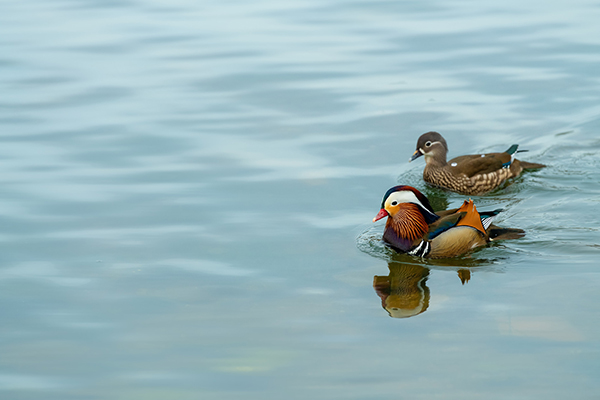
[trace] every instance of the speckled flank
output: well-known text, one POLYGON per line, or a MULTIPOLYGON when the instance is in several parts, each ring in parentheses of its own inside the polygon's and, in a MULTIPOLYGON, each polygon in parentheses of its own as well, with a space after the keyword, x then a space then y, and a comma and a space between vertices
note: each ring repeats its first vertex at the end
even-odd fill
POLYGON ((479 195, 487 192, 497 187, 506 180, 514 176, 510 168, 503 168, 493 172, 484 174, 476 175, 470 178, 463 174, 457 175, 453 174, 445 168, 432 168, 426 166, 423 173, 423 179, 427 182, 431 184, 447 188, 454 191, 467 195, 479 195))

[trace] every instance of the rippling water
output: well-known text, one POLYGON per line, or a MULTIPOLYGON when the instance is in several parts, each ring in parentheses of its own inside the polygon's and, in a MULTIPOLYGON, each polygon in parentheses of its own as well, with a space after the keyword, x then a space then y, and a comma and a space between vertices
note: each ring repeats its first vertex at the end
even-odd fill
POLYGON ((0 180, 1 261, 0 266, 0 397, 8 399, 146 399, 251 398, 371 399, 377 397, 465 399, 596 398, 600 391, 599 293, 600 217, 600 8, 595 1, 535 3, 438 1, 410 2, 312 1, 270 2, 35 0, 2 4, 0 16, 0 180), (420 188, 438 209, 459 205, 464 197, 428 187, 421 180, 423 162, 407 163, 421 132, 439 130, 449 142, 450 155, 503 150, 515 142, 529 150, 521 159, 548 164, 548 168, 523 175, 503 189, 475 199, 479 208, 504 207, 498 224, 527 230, 527 237, 494 245, 454 261, 420 261, 390 253, 377 241, 383 226, 370 223, 386 190, 399 182, 420 188))

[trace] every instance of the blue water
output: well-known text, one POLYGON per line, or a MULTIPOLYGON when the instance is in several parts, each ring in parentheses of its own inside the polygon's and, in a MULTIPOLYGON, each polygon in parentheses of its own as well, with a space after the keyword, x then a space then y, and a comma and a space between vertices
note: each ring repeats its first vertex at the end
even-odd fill
POLYGON ((600 394, 600 290, 600 213, 600 5, 586 0, 550 3, 433 1, 412 2, 310 1, 277 2, 34 0, 0 5, 0 399, 371 399, 379 397, 417 399, 594 399, 600 394), (523 175, 502 189, 474 199, 479 209, 505 208, 497 224, 526 230, 525 238, 499 243, 453 261, 421 261, 391 254, 378 240, 383 225, 371 223, 387 188, 402 182, 420 188, 437 208, 458 206, 465 197, 426 186, 421 178, 423 160, 407 163, 420 133, 439 130, 449 143, 451 157, 469 153, 502 151, 515 142, 530 151, 518 157, 549 166, 523 175), (374 282, 391 287, 387 306, 385 293, 374 282))

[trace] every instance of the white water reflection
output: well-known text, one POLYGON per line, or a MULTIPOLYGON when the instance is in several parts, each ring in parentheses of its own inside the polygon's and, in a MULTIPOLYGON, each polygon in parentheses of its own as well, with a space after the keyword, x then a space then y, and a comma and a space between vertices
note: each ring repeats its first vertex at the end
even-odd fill
POLYGON ((64 272, 57 266, 49 262, 25 262, 6 268, 0 269, 0 280, 34 280, 49 283, 55 285, 67 287, 78 287, 86 285, 91 282, 91 278, 84 278, 65 276, 64 272))
POLYGON ((20 374, 14 374, 0 373, 0 390, 23 390, 28 391, 55 390, 60 388, 64 388, 70 386, 65 384, 65 379, 43 376, 20 374))
POLYGON ((226 263, 208 260, 190 259, 166 259, 158 262, 150 263, 146 263, 143 265, 131 263, 124 263, 112 265, 111 268, 122 269, 135 269, 140 270, 150 268, 172 269, 172 268, 190 272, 197 273, 221 276, 234 276, 238 277, 252 275, 257 271, 248 270, 232 266, 226 263))

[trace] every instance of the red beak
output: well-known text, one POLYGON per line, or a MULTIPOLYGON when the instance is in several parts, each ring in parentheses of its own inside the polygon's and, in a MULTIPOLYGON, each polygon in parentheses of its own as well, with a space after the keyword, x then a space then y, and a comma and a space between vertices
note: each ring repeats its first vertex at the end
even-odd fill
POLYGON ((386 210, 382 208, 376 216, 377 217, 373 218, 373 222, 375 222, 385 217, 389 216, 389 214, 386 210))

